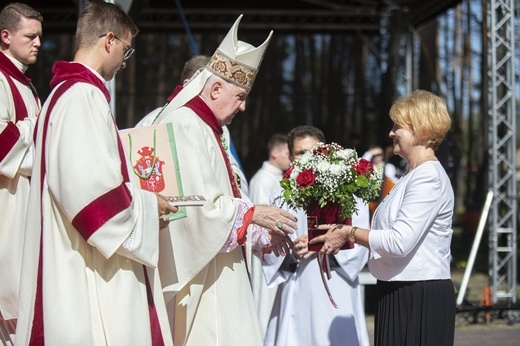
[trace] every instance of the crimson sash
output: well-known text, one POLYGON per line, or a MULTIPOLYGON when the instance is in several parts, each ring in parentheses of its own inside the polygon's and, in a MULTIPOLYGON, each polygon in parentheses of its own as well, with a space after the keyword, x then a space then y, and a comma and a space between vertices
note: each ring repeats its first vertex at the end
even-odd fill
POLYGON ((19 139, 20 135, 19 129, 16 127, 15 123, 28 117, 28 110, 25 104, 25 102, 20 92, 16 86, 13 80, 14 79, 30 87, 37 104, 39 104, 39 99, 35 89, 31 83, 31 79, 21 72, 5 54, 0 52, 0 71, 5 77, 11 90, 15 111, 15 122, 7 121, 7 127, 0 134, 0 161, 4 160, 19 139))
POLYGON ((230 162, 226 152, 222 143, 221 136, 223 133, 222 127, 218 121, 214 114, 205 102, 199 97, 195 97, 188 102, 185 106, 191 109, 212 129, 222 154, 222 156, 225 162, 227 170, 230 183, 232 188, 233 194, 235 198, 241 198, 240 190, 236 181, 234 177, 230 162))
MULTIPOLYGON (((235 198, 241 198, 241 192, 233 173, 230 161, 221 140, 221 136, 223 133, 223 129, 213 112, 205 102, 203 99, 197 96, 188 102, 185 106, 189 108, 197 114, 213 131, 213 133, 220 148, 222 156, 226 166, 229 180, 235 198)), ((247 260, 247 255, 245 245, 247 230, 247 228, 251 222, 254 212, 254 207, 249 209, 244 218, 244 224, 237 230, 238 242, 241 247, 247 271, 249 272, 247 260)))
POLYGON ((4 53, 0 53, 0 71, 5 75, 6 79, 9 84, 13 98, 15 108, 16 118, 16 122, 25 119, 28 115, 28 111, 24 101, 18 89, 12 80, 14 79, 27 86, 29 86, 37 103, 39 103, 39 99, 35 89, 31 83, 31 79, 19 70, 13 63, 4 53))

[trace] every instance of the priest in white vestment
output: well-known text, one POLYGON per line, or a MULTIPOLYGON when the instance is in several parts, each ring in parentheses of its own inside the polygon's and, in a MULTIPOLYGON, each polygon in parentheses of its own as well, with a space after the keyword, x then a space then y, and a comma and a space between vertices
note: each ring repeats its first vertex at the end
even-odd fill
MULTIPOLYGON (((163 106, 155 109, 143 117, 136 125, 136 127, 148 126, 152 125, 163 109, 182 89, 183 86, 187 84, 196 72, 205 67, 211 57, 204 55, 195 55, 186 62, 181 73, 181 84, 176 86, 171 94, 167 99, 167 103, 163 106)), ((242 194, 249 196, 248 183, 239 161, 233 150, 229 150, 231 155, 229 157, 233 171, 236 174, 242 194)), ((233 145, 229 130, 227 126, 223 126, 223 137, 227 143, 230 143, 229 147, 232 149, 233 145)))
POLYGON ((251 248, 261 256, 270 247, 278 254, 288 252, 286 233, 294 232, 296 218, 289 213, 277 207, 265 205, 255 205, 242 195, 231 167, 228 144, 223 138, 223 126, 229 124, 237 113, 245 110, 246 101, 270 37, 258 48, 236 39, 240 16, 204 69, 190 81, 164 109, 155 122, 162 123, 171 122, 175 135, 183 192, 187 195, 204 195, 208 201, 204 206, 187 208, 187 217, 170 223, 170 233, 161 235, 161 244, 171 244, 173 251, 164 251, 161 247, 159 269, 167 300, 171 298, 168 309, 172 323, 175 345, 261 345, 262 341, 251 290, 244 254, 251 248), (248 225, 253 230, 248 233, 248 225))
MULTIPOLYGON (((288 169, 290 165, 289 151, 287 143, 287 136, 277 133, 270 137, 267 143, 268 155, 268 159, 262 163, 262 166, 251 179, 250 184, 250 192, 249 196, 252 202, 256 204, 269 204, 269 199, 271 195, 280 188, 280 180, 282 179, 284 171, 288 169)), ((276 289, 267 287, 262 269, 262 259, 257 256, 251 256, 251 280, 253 295, 258 316, 262 335, 265 336, 266 329, 268 324, 276 293, 276 289)))
MULTIPOLYGON (((370 345, 366 325, 363 301, 358 279, 358 275, 368 261, 368 249, 357 245, 352 249, 339 251, 339 254, 329 256, 331 271, 331 279, 327 281, 332 297, 338 307, 337 309, 332 305, 322 281, 316 253, 307 251, 307 218, 304 209, 293 210, 284 203, 284 207, 296 215, 298 219, 298 226, 296 232, 290 236, 294 242, 293 254, 282 258, 266 255, 263 265, 263 269, 268 287, 277 288, 276 298, 267 329, 264 345, 289 346, 312 345, 326 346, 331 345, 370 345)), ((305 151, 310 149, 319 142, 326 142, 322 131, 312 126, 299 126, 289 132, 288 136, 289 148, 292 160, 298 160, 305 151)), ((358 199, 357 204, 358 213, 352 216, 353 223, 369 226, 369 207, 358 199)), ((281 188, 278 193, 272 194, 271 199, 273 203, 280 204, 284 201, 281 188)))
POLYGON ((160 196, 140 189, 130 182, 125 155, 109 105, 110 95, 104 83, 113 78, 119 69, 124 67, 133 50, 130 43, 139 30, 126 13, 114 4, 94 1, 80 14, 76 35, 76 51, 73 62, 60 61, 53 66, 52 91, 42 109, 36 130, 35 157, 29 200, 29 211, 23 253, 19 316, 16 334, 16 345, 173 345, 159 278, 156 274, 159 245, 159 216, 178 211, 160 196))
POLYGON ((40 13, 25 4, 13 3, 4 7, 0 13, 0 192, 0 345, 13 345, 16 323, 24 234, 33 158, 33 134, 35 123, 41 107, 39 97, 30 79, 25 73, 29 65, 36 62, 41 41, 43 18, 40 13))

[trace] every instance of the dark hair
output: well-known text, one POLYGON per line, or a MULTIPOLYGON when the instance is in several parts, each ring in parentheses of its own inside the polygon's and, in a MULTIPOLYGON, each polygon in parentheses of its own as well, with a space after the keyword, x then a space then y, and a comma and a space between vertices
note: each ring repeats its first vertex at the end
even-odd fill
POLYGON ((288 144, 288 138, 285 134, 275 133, 277 134, 272 135, 269 140, 267 144, 268 154, 270 155, 274 148, 279 145, 288 144))
POLYGON ((318 139, 319 142, 325 143, 326 141, 324 133, 319 129, 313 126, 307 125, 303 125, 295 128, 291 130, 288 134, 288 143, 289 151, 292 156, 293 150, 294 142, 296 138, 312 137, 318 139))
POLYGON ((186 62, 183 69, 181 73, 181 79, 180 81, 181 85, 185 83, 183 82, 188 79, 189 80, 197 71, 205 66, 206 66, 210 59, 210 57, 209 56, 201 55, 196 55, 191 58, 187 61, 186 62))

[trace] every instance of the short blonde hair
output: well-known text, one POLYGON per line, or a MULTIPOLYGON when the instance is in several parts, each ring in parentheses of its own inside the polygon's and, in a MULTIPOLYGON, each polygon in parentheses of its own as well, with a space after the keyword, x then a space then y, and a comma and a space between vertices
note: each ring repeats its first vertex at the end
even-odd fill
POLYGON ((393 105, 390 110, 390 117, 395 124, 411 131, 415 137, 418 143, 437 149, 444 139, 451 126, 451 120, 445 102, 438 96, 430 92, 422 90, 416 90, 411 94, 398 99, 393 105))

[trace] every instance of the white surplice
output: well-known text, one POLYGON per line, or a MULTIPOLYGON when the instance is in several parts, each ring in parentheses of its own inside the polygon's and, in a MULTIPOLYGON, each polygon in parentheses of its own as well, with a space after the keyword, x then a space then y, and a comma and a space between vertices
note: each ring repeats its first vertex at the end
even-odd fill
POLYGON ((280 188, 280 181, 283 176, 283 170, 275 166, 267 161, 264 161, 261 168, 259 169, 251 179, 249 185, 250 192, 249 196, 252 201, 256 204, 269 204, 269 200, 270 196, 280 188))
MULTIPOLYGON (((10 338, 8 334, 14 333, 15 322, 7 322, 9 320, 16 320, 18 305, 18 296, 26 213, 29 196, 30 180, 30 175, 32 168, 32 140, 34 125, 40 109, 40 103, 34 96, 31 87, 11 78, 14 84, 23 99, 28 115, 24 120, 16 121, 16 111, 10 86, 4 74, 0 72, 0 145, 4 147, 12 147, 4 159, 0 161, 0 315, 0 327, 3 331, 0 335, 0 343, 7 343, 10 338), (15 126, 19 134, 15 144, 7 143, 7 132, 12 130, 8 126, 15 126), (5 327, 1 326, 4 322, 8 323, 5 327)), ((24 66, 13 59, 9 58, 18 69, 23 72, 24 66)))
MULTIPOLYGON (((339 309, 334 308, 329 299, 320 276, 319 266, 315 254, 309 259, 300 261, 294 273, 280 269, 284 258, 266 254, 263 264, 264 274, 269 287, 278 287, 277 295, 267 330, 264 345, 291 346, 311 345, 315 346, 336 345, 369 345, 369 340, 366 324, 362 296, 359 286, 358 275, 368 261, 368 249, 356 244, 354 249, 340 251, 335 257, 340 267, 333 267, 331 272, 332 278, 326 282, 339 309)), ((293 240, 307 233, 307 219, 304 209, 295 210, 287 208, 285 203, 286 208, 298 218, 296 234, 290 236, 293 240)), ((352 218, 353 224, 363 228, 369 228, 369 214, 368 207, 358 200, 357 206, 360 212, 352 218)))
MULTIPOLYGON (((262 260, 256 256, 252 256, 251 261, 251 282, 254 299, 260 325, 261 333, 265 336, 276 294, 276 288, 268 288, 262 270, 262 260)), ((249 188, 251 201, 255 204, 269 204, 269 197, 280 188, 280 181, 283 176, 283 170, 273 165, 267 161, 264 161, 261 167, 250 180, 249 188)))
MULTIPOLYGON (((157 200, 154 193, 138 189, 134 184, 124 182, 123 167, 124 154, 118 148, 118 132, 106 98, 99 88, 89 83, 80 82, 75 84, 59 98, 52 112, 48 126, 44 158, 42 140, 49 102, 56 91, 56 87, 44 105, 38 126, 35 147, 35 160, 29 206, 32 213, 28 219, 24 248, 17 337, 17 345, 29 345, 31 335, 40 262, 42 271, 42 284, 44 337, 46 345, 152 345, 148 298, 152 296, 165 345, 172 344, 160 282, 155 268, 158 260, 159 230, 157 200), (46 160, 46 173, 42 186, 40 177, 42 160, 46 160)), ((80 64, 59 62, 80 70, 104 82, 99 74, 80 64)))

